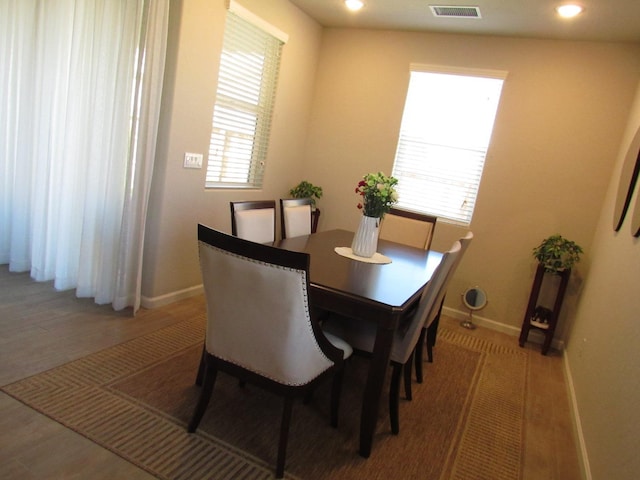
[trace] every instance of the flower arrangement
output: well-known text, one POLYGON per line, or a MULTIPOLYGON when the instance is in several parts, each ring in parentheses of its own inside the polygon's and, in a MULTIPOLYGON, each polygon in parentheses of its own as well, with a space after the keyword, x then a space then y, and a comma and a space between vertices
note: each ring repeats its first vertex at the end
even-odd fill
POLYGON ((366 174, 356 187, 355 192, 362 196, 362 202, 358 203, 357 207, 362 210, 365 216, 377 218, 382 218, 398 200, 398 195, 395 187, 399 181, 396 178, 388 176, 381 172, 366 174))

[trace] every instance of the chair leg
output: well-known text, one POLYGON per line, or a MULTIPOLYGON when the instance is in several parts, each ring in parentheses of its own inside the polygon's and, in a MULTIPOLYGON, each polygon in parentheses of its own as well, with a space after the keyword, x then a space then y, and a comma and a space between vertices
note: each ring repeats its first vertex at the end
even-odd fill
POLYGON ((403 367, 404 377, 405 398, 409 401, 413 400, 412 399, 412 374, 413 360, 414 355, 413 351, 408 360, 403 367))
POLYGON ((285 396, 281 423, 279 444, 278 449, 276 469, 276 478, 283 478, 285 469, 286 450, 287 446, 290 422, 292 414, 293 401, 293 397, 289 396, 285 396))
POLYGON ((201 386, 204 378, 206 367, 206 346, 203 345, 203 347, 200 361, 198 369, 195 383, 197 386, 201 386))
POLYGON ((339 407, 341 395, 343 377, 344 375, 344 369, 338 369, 334 375, 333 380, 331 392, 330 420, 331 427, 337 428, 338 424, 339 412, 339 407))
POLYGON ((389 409, 391 428, 392 433, 397 435, 399 432, 399 393, 401 377, 402 377, 403 365, 398 363, 394 363, 392 369, 392 374, 390 383, 389 398, 389 409))
POLYGON ((429 337, 429 332, 427 335, 426 349, 427 351, 427 360, 429 363, 433 363, 433 343, 432 345, 431 340, 429 337))
POLYGON ((437 332, 437 324, 435 321, 427 328, 426 340, 425 344, 426 342, 427 358, 429 363, 433 363, 433 346, 434 348, 437 332))
POLYGON ((427 329, 427 335, 426 342, 428 361, 429 363, 433 363, 433 347, 435 346, 438 328, 441 313, 444 302, 446 296, 443 298, 436 316, 427 329))
POLYGON ((314 390, 313 388, 309 388, 307 392, 305 394, 303 398, 303 404, 306 405, 310 404, 313 399, 314 394, 314 390))
POLYGON ((191 433, 195 432, 208 406, 216 379, 217 375, 217 370, 210 365, 207 365, 204 371, 204 382, 200 397, 188 426, 187 431, 191 433))
POLYGON ((417 343, 414 351, 415 359, 416 381, 421 384, 423 381, 423 351, 425 347, 426 332, 427 332, 426 328, 422 328, 419 339, 417 343))

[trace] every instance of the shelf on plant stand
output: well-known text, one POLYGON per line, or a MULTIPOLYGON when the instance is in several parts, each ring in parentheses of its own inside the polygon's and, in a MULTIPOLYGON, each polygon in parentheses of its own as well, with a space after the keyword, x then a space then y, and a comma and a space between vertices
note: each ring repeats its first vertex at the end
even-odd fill
POLYGON ((545 270, 544 266, 539 263, 536 272, 526 312, 524 317, 518 344, 523 347, 528 338, 529 331, 533 329, 541 331, 544 335, 544 339, 541 352, 545 356, 547 353, 552 341, 557 323, 559 313, 566 291, 571 272, 571 269, 566 269, 556 274, 561 276, 553 308, 553 310, 547 309, 538 305, 538 299, 544 278, 545 270))

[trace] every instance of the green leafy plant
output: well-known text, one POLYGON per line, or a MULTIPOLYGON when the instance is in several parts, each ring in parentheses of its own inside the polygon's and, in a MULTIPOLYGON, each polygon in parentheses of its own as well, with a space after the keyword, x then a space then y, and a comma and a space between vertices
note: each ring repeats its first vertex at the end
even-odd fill
POLYGON ((546 272, 557 274, 567 269, 571 269, 580 260, 580 256, 583 252, 582 248, 574 242, 566 239, 559 234, 555 234, 543 240, 542 243, 533 249, 533 255, 544 268, 546 272))
POLYGON ((309 182, 304 180, 290 190, 289 193, 293 198, 311 198, 313 206, 316 207, 316 199, 320 199, 322 197, 323 193, 322 187, 316 186, 309 182))
POLYGON ((398 195, 395 187, 399 181, 395 178, 390 176, 388 177, 382 172, 366 174, 356 187, 355 192, 362 196, 362 202, 357 205, 358 208, 363 210, 365 216, 377 218, 382 218, 398 200, 398 195))

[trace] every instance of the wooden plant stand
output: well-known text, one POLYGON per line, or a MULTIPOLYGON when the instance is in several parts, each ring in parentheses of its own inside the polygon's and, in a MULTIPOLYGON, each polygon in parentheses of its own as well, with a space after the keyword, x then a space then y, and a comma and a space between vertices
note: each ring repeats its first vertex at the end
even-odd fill
POLYGON ((321 214, 320 209, 316 208, 316 209, 312 211, 312 224, 311 233, 316 233, 317 231, 318 223, 320 215, 321 214))
POLYGON ((552 341, 556 327, 559 314, 566 291, 571 272, 570 268, 557 274, 561 277, 552 311, 538 305, 538 300, 544 277, 545 271, 542 264, 538 264, 526 312, 524 317, 519 340, 520 347, 523 347, 528 338, 529 331, 533 329, 541 331, 545 336, 541 351, 542 355, 546 355, 548 351, 552 341))

